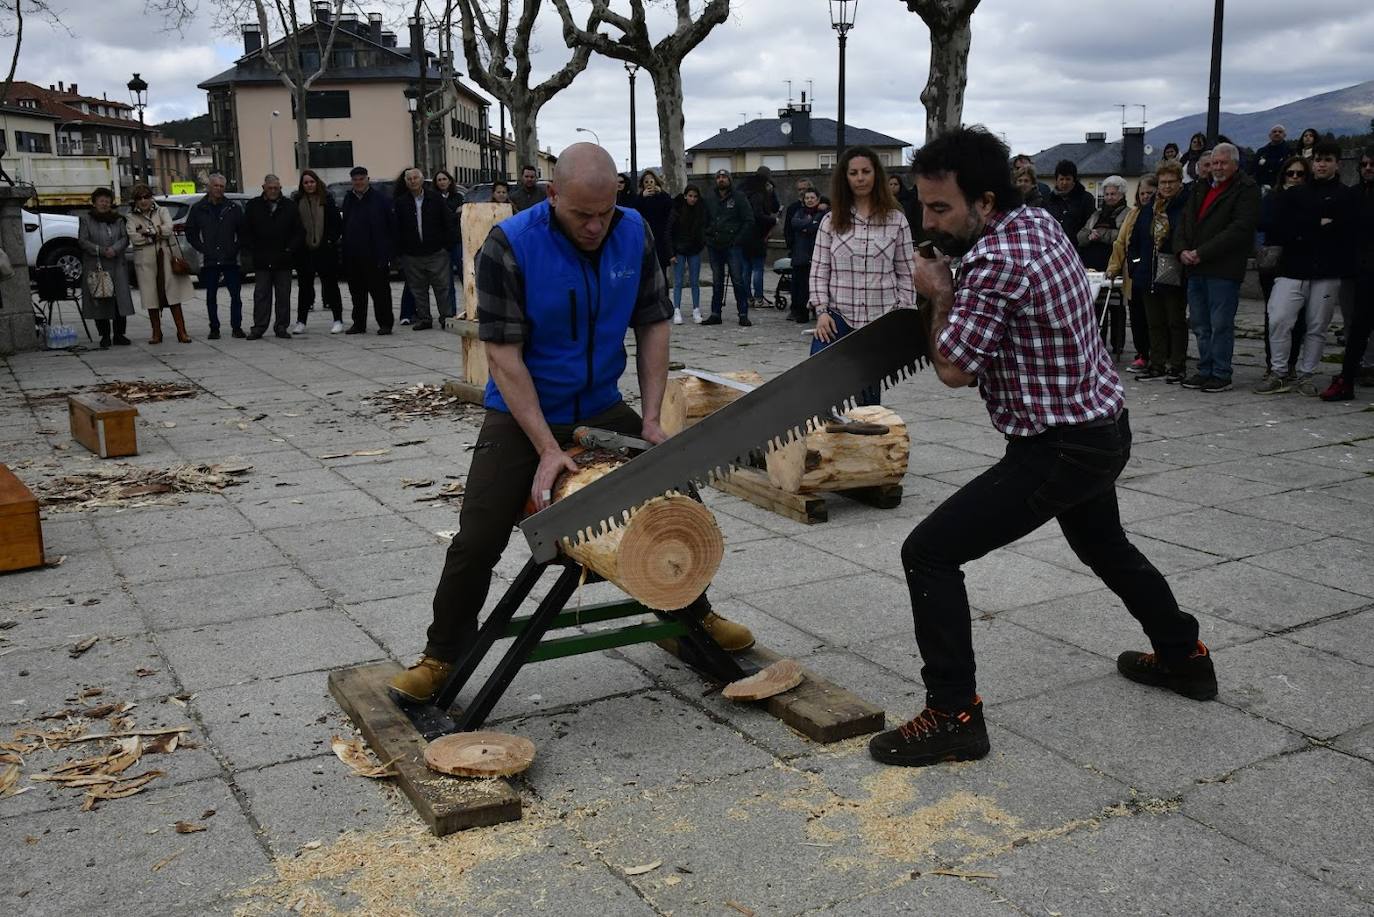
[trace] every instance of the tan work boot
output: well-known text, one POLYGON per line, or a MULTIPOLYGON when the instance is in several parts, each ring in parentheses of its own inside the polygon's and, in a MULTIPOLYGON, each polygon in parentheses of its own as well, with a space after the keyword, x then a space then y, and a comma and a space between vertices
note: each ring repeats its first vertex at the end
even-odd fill
POLYGON ((453 664, 444 662, 426 654, 415 664, 393 678, 389 683, 390 689, 407 700, 418 703, 428 703, 442 687, 453 669, 453 664))
POLYGON ((701 620, 703 627, 723 649, 729 652, 740 652, 748 649, 754 645, 755 639, 751 631, 743 625, 729 621, 711 610, 701 620))

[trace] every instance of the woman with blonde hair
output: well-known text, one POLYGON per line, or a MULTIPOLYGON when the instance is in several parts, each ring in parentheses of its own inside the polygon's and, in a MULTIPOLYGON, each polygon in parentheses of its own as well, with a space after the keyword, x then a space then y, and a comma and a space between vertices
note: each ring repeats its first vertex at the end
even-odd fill
POLYGON ((147 184, 136 184, 132 190, 132 205, 125 227, 133 250, 133 260, 141 303, 148 314, 152 332, 149 345, 162 343, 161 310, 165 308, 171 312, 179 343, 190 343, 191 339, 186 330, 181 304, 193 295, 193 287, 189 273, 176 273, 173 263, 184 261, 169 212, 157 204, 147 184))

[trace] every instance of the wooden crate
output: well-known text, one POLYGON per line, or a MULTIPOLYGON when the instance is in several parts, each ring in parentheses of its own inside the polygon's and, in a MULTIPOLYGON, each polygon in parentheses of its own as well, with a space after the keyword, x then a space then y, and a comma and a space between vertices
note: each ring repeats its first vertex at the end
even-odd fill
POLYGON ((37 500, 25 485, 4 464, 0 464, 0 573, 34 568, 44 565, 44 548, 37 500))
POLYGON ((136 408, 111 395, 103 393, 87 393, 68 396, 68 402, 71 434, 75 440, 102 458, 120 457, 138 454, 135 423, 138 412, 136 408))

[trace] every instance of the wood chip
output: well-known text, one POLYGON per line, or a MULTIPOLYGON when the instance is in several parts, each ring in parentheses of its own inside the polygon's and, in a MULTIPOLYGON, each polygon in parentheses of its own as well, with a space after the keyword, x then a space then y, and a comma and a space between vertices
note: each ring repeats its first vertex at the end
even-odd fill
POLYGON ((20 776, 20 768, 15 764, 6 764, 0 767, 0 797, 10 796, 20 776))
POLYGON ((210 493, 222 491, 225 487, 243 483, 237 478, 253 468, 241 462, 220 464, 200 463, 175 466, 164 470, 121 463, 105 464, 91 470, 63 475, 41 481, 33 488, 42 505, 55 512, 90 510, 105 506, 137 506, 169 502, 155 498, 186 493, 210 493))
POLYGON ((134 672, 135 675, 140 678, 147 677, 157 674, 157 671, 146 667, 138 667, 134 672))
POLYGON ((193 727, 187 726, 180 726, 158 729, 130 730, 100 734, 80 735, 64 740, 73 743, 77 742, 96 741, 136 737, 152 737, 191 732, 193 727))
POLYGON ((396 775, 390 768, 395 759, 384 764, 377 764, 360 739, 346 740, 336 735, 331 738, 331 747, 337 757, 353 771, 354 775, 371 779, 378 779, 396 775))
POLYGON ((728 900, 724 903, 729 907, 738 912, 746 917, 755 917, 755 911, 733 900, 728 900))
POLYGON ((648 873, 662 866, 662 860, 656 860, 650 863, 642 865, 622 868, 622 873, 627 876, 636 876, 648 873))
POLYGON ((159 871, 185 852, 184 848, 175 852, 155 862, 151 867, 151 871, 159 871))
POLYGON ((795 660, 782 659, 752 675, 729 684, 722 691, 723 697, 740 701, 755 701, 768 698, 795 688, 805 679, 801 666, 795 660))
POLYGON ((969 879, 977 878, 986 879, 998 879, 1001 875, 989 873, 964 871, 949 869, 936 869, 927 871, 926 875, 934 875, 955 877, 969 879))
POLYGON ((173 752, 177 749, 180 738, 180 734, 170 734, 151 738, 144 746, 145 753, 156 754, 168 754, 173 752))
POLYGON ((174 825, 175 833, 184 834, 189 834, 207 831, 207 827, 203 824, 193 822, 181 821, 177 821, 174 825))
POLYGON ((74 645, 69 650, 69 657, 74 659, 79 657, 92 648, 99 639, 97 635, 80 641, 74 645))

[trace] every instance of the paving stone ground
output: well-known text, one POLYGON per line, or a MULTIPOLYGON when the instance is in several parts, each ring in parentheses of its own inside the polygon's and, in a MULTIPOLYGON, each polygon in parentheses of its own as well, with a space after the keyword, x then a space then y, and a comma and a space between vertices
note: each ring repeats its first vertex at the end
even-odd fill
MULTIPOLYGON (((189 726, 189 748, 142 761, 166 772, 146 792, 81 813, 79 793, 29 778, 95 746, 27 754, 14 795, 0 799, 0 910, 13 914, 245 914, 305 913, 526 915, 1063 914, 1367 914, 1374 910, 1374 636, 1374 413, 1367 399, 1336 406, 1295 395, 1255 397, 1261 341, 1240 339, 1236 391, 1210 396, 1162 385, 1126 384, 1137 446, 1119 489, 1125 525, 1200 620, 1219 667, 1220 699, 1203 705, 1127 683, 1114 672, 1115 653, 1145 643, 1123 606, 1076 560, 1052 525, 966 569, 993 753, 983 762, 912 771, 877 767, 859 740, 819 747, 757 709, 733 706, 652 645, 540 665, 524 671, 495 711, 495 726, 532 737, 540 756, 518 787, 527 799, 524 821, 433 840, 393 787, 351 776, 329 747, 349 727, 325 689, 330 669, 387 658, 408 662, 420 647, 456 506, 416 499, 467 469, 479 414, 398 421, 362 401, 368 395, 454 376, 460 339, 439 331, 331 337, 320 315, 293 341, 207 341, 200 297, 189 308, 195 344, 151 347, 137 318, 131 348, 13 356, 0 367, 0 457, 29 482, 105 465, 69 441, 64 400, 41 396, 110 380, 167 380, 201 385, 199 397, 140 406, 138 467, 241 458, 254 466, 242 485, 165 504, 44 514, 48 553, 62 565, 0 577, 0 741, 67 705, 84 688, 137 705, 127 714, 142 728, 189 726), (177 834, 176 821, 201 822, 205 832, 177 834), (69 648, 93 635, 99 641, 74 659, 69 648)), ((726 533, 727 553, 711 594, 722 611, 754 628, 761 643, 801 660, 904 721, 923 698, 898 550, 909 529, 1003 448, 974 392, 946 390, 927 372, 884 395, 909 424, 913 446, 903 505, 887 512, 836 500, 828 524, 807 528, 712 490, 705 495, 726 533)), ((674 328, 674 358, 707 370, 755 369, 771 377, 804 357, 802 330, 772 310, 755 314, 755 327, 674 328)), ((498 568, 492 602, 527 556, 518 537, 498 568)), ((1255 330, 1258 304, 1245 303, 1241 325, 1255 330)))

